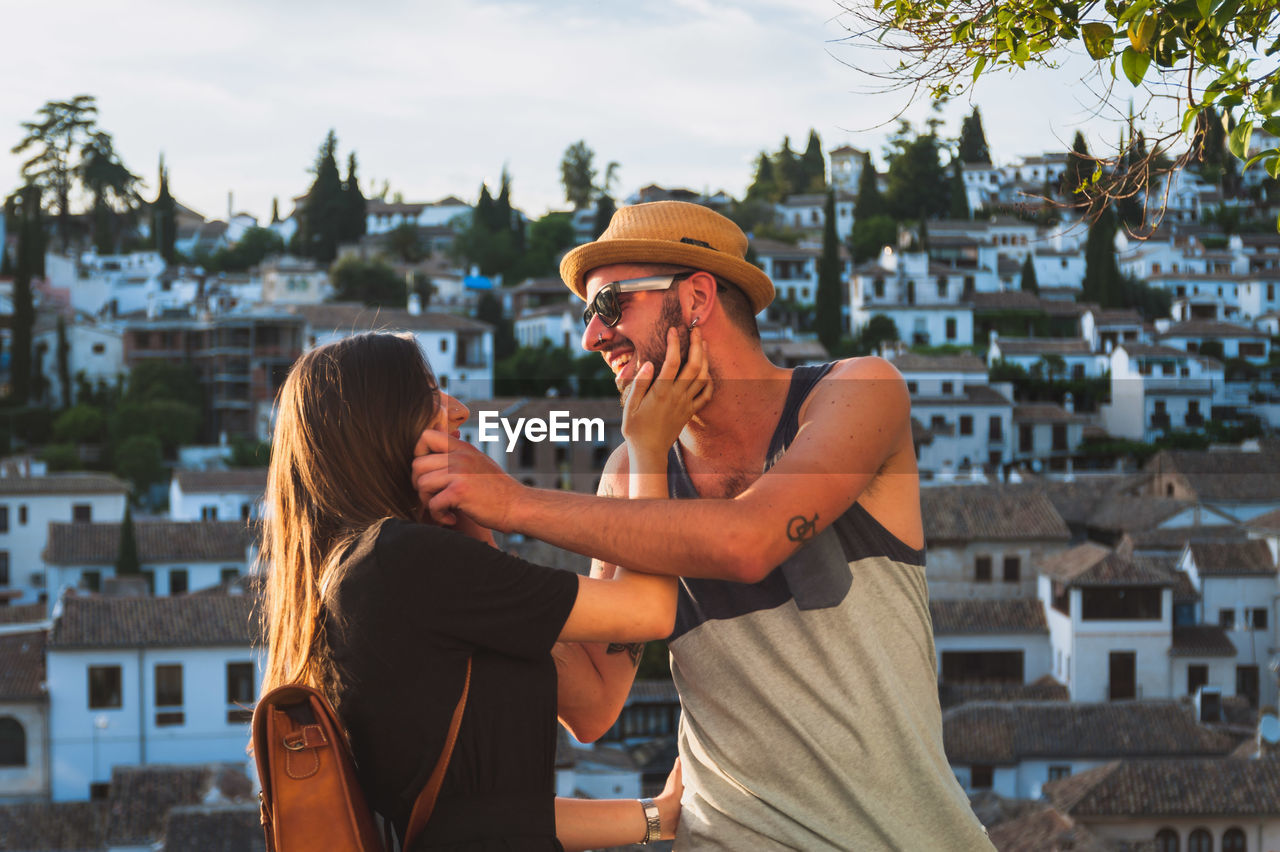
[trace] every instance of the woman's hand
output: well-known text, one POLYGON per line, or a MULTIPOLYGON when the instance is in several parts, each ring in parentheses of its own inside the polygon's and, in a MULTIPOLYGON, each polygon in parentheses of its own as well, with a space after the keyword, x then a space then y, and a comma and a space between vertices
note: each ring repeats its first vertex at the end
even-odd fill
POLYGON ((700 329, 694 328, 690 333, 688 360, 681 367, 678 332, 673 328, 668 330, 666 356, 655 379, 653 362, 642 363, 623 396, 623 416, 622 431, 632 457, 648 460, 660 457, 665 461, 666 454, 692 416, 710 400, 712 390, 705 345, 700 329))
POLYGON ((663 790, 653 801, 660 811, 661 829, 661 839, 666 840, 674 839, 680 816, 681 801, 684 789, 681 762, 678 756, 663 790))

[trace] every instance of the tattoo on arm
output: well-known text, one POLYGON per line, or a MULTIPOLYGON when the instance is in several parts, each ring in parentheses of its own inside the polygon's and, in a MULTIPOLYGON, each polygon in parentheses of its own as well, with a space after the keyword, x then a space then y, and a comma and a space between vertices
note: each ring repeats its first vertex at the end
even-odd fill
POLYGON ((611 655, 625 652, 629 653, 633 666, 638 666, 644 647, 644 643, 611 643, 607 646, 606 653, 611 655))
POLYGON ((789 520, 787 526, 787 536, 789 540, 796 542, 803 542, 813 537, 818 519, 816 512, 812 519, 808 519, 801 515, 797 515, 789 520))

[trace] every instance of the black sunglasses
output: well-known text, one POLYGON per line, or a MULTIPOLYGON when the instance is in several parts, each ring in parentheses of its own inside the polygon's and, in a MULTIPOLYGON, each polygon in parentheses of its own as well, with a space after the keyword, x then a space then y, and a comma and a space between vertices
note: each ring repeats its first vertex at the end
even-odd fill
POLYGON ((618 297, 620 293, 666 290, 674 283, 694 275, 696 270, 672 275, 652 276, 611 282, 602 287, 588 304, 583 313, 584 326, 589 326, 593 317, 598 316, 605 327, 612 328, 621 320, 621 305, 618 297))

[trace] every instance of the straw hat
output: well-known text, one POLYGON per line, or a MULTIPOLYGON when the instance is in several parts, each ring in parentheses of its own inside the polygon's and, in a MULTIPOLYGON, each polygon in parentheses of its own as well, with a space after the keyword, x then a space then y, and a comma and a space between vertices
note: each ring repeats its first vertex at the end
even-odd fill
POLYGON ((560 265, 561 278, 579 298, 586 299, 586 278, 591 271, 602 266, 621 263, 676 264, 710 272, 738 286, 746 295, 757 313, 772 302, 775 294, 773 283, 763 271, 745 260, 748 242, 742 230, 729 219, 703 206, 685 202, 661 201, 623 207, 614 214, 608 227, 596 241, 579 246, 565 255, 560 265))

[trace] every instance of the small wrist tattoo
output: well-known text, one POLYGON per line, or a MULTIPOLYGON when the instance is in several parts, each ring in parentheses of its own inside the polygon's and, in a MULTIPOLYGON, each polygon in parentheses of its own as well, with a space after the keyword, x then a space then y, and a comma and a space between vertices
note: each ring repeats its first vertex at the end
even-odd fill
POLYGON ((818 519, 817 513, 810 520, 801 515, 797 515, 789 520, 787 526, 787 536, 789 540, 796 542, 803 542, 813 537, 818 519))

